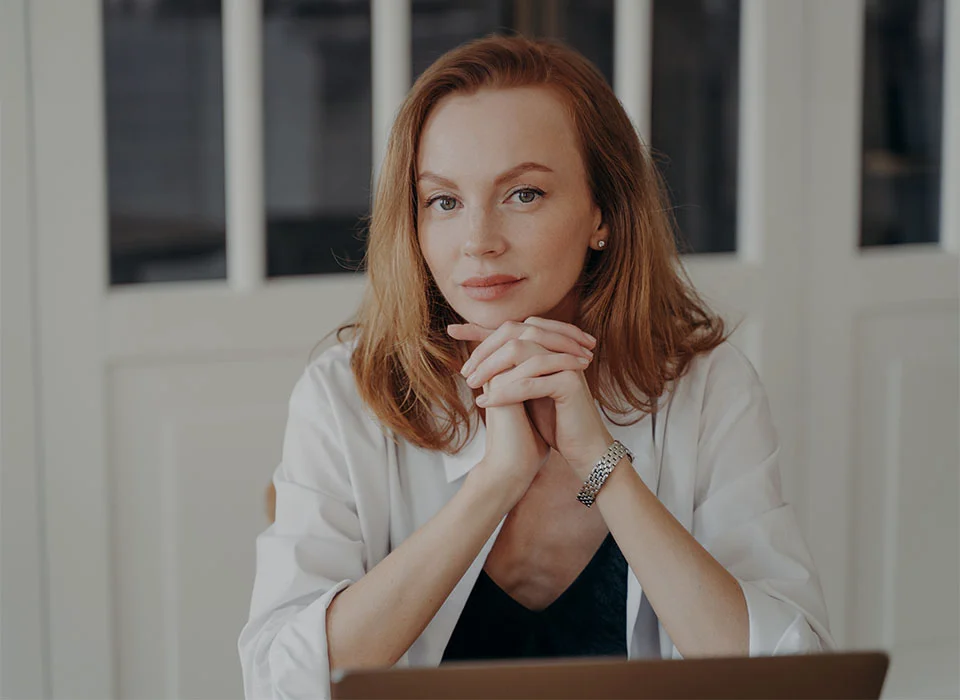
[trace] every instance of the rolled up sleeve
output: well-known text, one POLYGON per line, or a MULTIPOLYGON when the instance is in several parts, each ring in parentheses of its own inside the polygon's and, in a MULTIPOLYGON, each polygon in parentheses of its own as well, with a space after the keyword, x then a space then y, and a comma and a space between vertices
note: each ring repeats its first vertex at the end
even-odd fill
POLYGON ((361 518, 358 510, 348 462, 358 459, 380 459, 376 434, 363 438, 363 429, 350 424, 352 408, 325 382, 321 366, 312 365, 298 381, 291 396, 281 462, 272 477, 276 492, 276 514, 274 523, 256 539, 256 571, 249 615, 238 641, 245 697, 281 699, 330 697, 330 672, 326 633, 326 611, 336 594, 363 576, 367 567, 361 518))
POLYGON ((779 465, 779 444, 765 392, 751 364, 738 350, 728 346, 715 353, 704 390, 693 523, 693 535, 737 580, 743 592, 749 618, 749 652, 750 656, 824 651, 835 647, 829 632, 826 609, 818 575, 791 506, 782 498, 779 465))

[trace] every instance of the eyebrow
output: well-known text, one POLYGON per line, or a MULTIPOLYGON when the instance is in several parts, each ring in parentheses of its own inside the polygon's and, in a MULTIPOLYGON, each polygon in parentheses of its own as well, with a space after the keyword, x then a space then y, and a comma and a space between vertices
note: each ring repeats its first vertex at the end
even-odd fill
MULTIPOLYGON (((523 162, 513 167, 499 175, 495 180, 495 184, 499 185, 520 175, 527 172, 534 171, 549 173, 554 173, 552 169, 542 164, 534 162, 523 162)), ((427 171, 423 171, 420 175, 418 183, 425 180, 429 180, 446 187, 454 188, 457 186, 452 181, 437 174, 427 171)))

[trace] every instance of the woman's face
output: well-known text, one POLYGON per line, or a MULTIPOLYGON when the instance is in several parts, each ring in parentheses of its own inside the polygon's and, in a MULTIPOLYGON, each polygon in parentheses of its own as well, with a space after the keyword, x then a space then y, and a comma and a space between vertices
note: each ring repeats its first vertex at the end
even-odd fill
POLYGON ((418 227, 420 248, 439 288, 451 307, 468 321, 493 330, 506 321, 536 316, 573 322, 578 305, 573 287, 581 273, 588 249, 608 236, 599 211, 592 198, 573 126, 559 98, 547 88, 533 87, 481 91, 472 95, 449 95, 437 104, 424 126, 418 157, 418 227))

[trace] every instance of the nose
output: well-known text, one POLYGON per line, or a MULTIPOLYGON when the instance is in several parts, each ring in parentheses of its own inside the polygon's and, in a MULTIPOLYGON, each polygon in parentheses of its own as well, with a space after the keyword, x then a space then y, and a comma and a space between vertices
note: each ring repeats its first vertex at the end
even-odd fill
POLYGON ((477 258, 491 256, 497 256, 503 252, 506 241, 501 233, 495 214, 478 207, 471 212, 467 218, 468 228, 462 246, 462 251, 465 256, 477 258))

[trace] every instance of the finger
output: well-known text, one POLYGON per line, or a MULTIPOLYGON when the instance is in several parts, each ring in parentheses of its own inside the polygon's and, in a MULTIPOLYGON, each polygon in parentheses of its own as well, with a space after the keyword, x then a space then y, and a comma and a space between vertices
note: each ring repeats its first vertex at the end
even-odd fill
POLYGON ((576 374, 572 371, 564 371, 558 373, 535 377, 529 377, 510 384, 505 385, 499 389, 483 395, 477 398, 476 404, 483 408, 493 408, 511 405, 522 404, 527 401, 543 398, 551 398, 558 402, 574 388, 572 377, 576 374))
POLYGON ((517 339, 521 340, 532 341, 547 351, 579 355, 592 360, 593 353, 569 335, 517 322, 506 322, 489 337, 479 344, 461 370, 461 374, 469 376, 478 369, 481 364, 502 346, 511 340, 517 339))
POLYGON ((523 331, 523 324, 513 321, 507 321, 486 338, 475 348, 470 357, 461 370, 461 374, 466 377, 474 371, 478 365, 508 340, 514 337, 518 337, 523 331))
POLYGON ((592 360, 594 355, 593 351, 586 347, 580 342, 566 333, 561 333, 531 325, 525 324, 525 328, 521 334, 520 339, 534 342, 549 351, 582 356, 592 360))
MULTIPOLYGON (((548 356, 555 353, 532 341, 517 339, 511 339, 495 351, 472 372, 467 377, 467 384, 472 387, 480 386, 495 376, 517 367, 531 358, 538 355, 548 356)), ((576 355, 585 360, 582 367, 587 366, 592 359, 581 346, 573 343, 574 352, 565 354, 576 355)))
POLYGON ((480 341, 484 340, 491 335, 494 331, 472 323, 465 324, 451 324, 447 326, 447 333, 458 340, 475 341, 480 341))
POLYGON ((554 320, 531 316, 524 320, 525 324, 537 326, 546 330, 550 330, 568 335, 575 340, 591 348, 595 346, 597 342, 595 338, 578 327, 572 324, 554 320))
POLYGON ((485 394, 477 399, 477 404, 482 407, 509 405, 533 399, 546 397, 561 398, 571 390, 574 380, 579 381, 584 366, 582 357, 558 355, 541 355, 531 359, 512 370, 496 377, 496 381, 489 382, 485 394))

